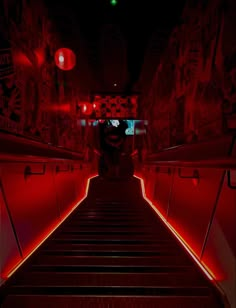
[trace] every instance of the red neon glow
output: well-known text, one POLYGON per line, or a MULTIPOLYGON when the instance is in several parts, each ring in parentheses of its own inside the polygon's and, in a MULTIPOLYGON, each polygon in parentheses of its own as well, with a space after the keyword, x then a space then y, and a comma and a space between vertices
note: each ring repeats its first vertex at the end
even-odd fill
POLYGON ((70 103, 67 103, 63 104, 59 104, 61 105, 56 104, 55 106, 55 104, 50 106, 46 106, 43 108, 42 109, 46 111, 57 112, 61 111, 62 112, 70 112, 71 110, 71 105, 70 103))
POLYGON ((17 52, 13 54, 14 63, 17 65, 21 65, 29 67, 32 66, 32 63, 28 57, 22 52, 21 51, 17 51, 17 52))
POLYGON ((131 102, 134 106, 137 102, 137 98, 135 97, 131 97, 131 102))
POLYGON ((10 268, 6 270, 2 273, 2 277, 3 279, 7 279, 12 276, 23 263, 38 249, 53 232, 62 224, 65 220, 79 205, 87 196, 90 182, 91 179, 96 177, 99 175, 95 174, 87 179, 86 187, 85 190, 85 194, 80 200, 76 202, 76 204, 71 206, 67 211, 63 217, 53 225, 50 228, 46 233, 42 235, 41 239, 31 248, 27 254, 23 259, 16 263, 10 268))
POLYGON ((196 263, 207 277, 208 279, 212 281, 217 280, 216 276, 210 268, 206 266, 206 264, 198 260, 197 255, 193 249, 189 244, 173 227, 165 218, 157 208, 152 202, 150 199, 148 199, 146 195, 144 182, 143 178, 137 175, 133 175, 140 180, 143 197, 145 199, 155 212, 161 219, 164 223, 166 225, 176 238, 182 245, 196 263))
POLYGON ((54 59, 55 59, 56 66, 62 70, 69 70, 73 69, 76 63, 76 57, 74 53, 71 49, 65 48, 61 48, 56 51, 54 59))
POLYGON ((136 149, 131 153, 131 157, 132 157, 138 154, 138 150, 136 149))
POLYGON ((93 112, 93 105, 88 102, 85 102, 81 104, 82 108, 81 107, 81 111, 84 115, 88 115, 88 116, 92 114, 93 112))
POLYGON ((44 50, 41 48, 39 48, 35 50, 35 54, 37 59, 38 65, 39 66, 41 66, 45 61, 45 57, 44 50))

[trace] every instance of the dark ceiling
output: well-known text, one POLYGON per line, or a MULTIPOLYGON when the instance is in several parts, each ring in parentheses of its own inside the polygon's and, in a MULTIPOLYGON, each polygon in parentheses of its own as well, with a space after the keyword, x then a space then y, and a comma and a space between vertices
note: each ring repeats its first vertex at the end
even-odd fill
POLYGON ((117 6, 112 6, 109 0, 57 0, 57 2, 49 0, 44 0, 49 10, 49 15, 54 21, 58 30, 63 37, 69 40, 76 39, 76 32, 79 28, 82 35, 88 43, 93 41, 93 47, 101 25, 110 23, 119 25, 126 42, 127 50, 128 69, 130 73, 130 85, 138 80, 142 63, 149 39, 154 31, 163 30, 166 34, 166 41, 172 28, 179 22, 182 10, 186 1, 182 0, 135 0, 117 0, 117 6))

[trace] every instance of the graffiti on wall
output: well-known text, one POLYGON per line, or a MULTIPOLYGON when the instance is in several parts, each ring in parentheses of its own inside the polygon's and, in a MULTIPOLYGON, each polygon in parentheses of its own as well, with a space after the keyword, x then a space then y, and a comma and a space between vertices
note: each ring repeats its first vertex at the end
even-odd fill
POLYGON ((168 47, 163 56, 152 83, 149 93, 144 100, 143 108, 150 108, 147 117, 153 132, 155 128, 151 118, 159 118, 165 109, 169 111, 170 119, 159 123, 158 129, 152 137, 154 143, 157 137, 161 139, 161 131, 169 129, 170 136, 169 141, 169 146, 182 143, 199 141, 222 135, 236 129, 236 41, 233 37, 232 30, 236 25, 236 14, 229 7, 226 11, 221 0, 213 1, 199 1, 188 1, 183 12, 182 23, 174 29, 170 38, 168 47), (169 62, 166 64, 167 54, 169 62))
POLYGON ((4 9, 2 12, 4 12, 5 28, 0 30, 2 36, 5 36, 5 40, 1 39, 1 43, 4 42, 6 46, 1 46, 1 54, 4 59, 4 49, 8 54, 8 63, 2 66, 1 71, 5 72, 1 84, 1 94, 4 98, 5 104, 5 111, 2 110, 2 115, 6 124, 1 126, 0 128, 19 133, 24 133, 30 125, 31 129, 37 121, 37 115, 39 107, 39 96, 37 75, 35 70, 37 58, 33 51, 34 51, 38 37, 32 32, 34 28, 32 22, 32 18, 29 7, 27 7, 24 1, 12 1, 3 1, 4 9), (14 121, 20 124, 20 128, 14 129, 9 125, 9 120, 14 121), (7 77, 6 75, 7 65, 10 71, 7 77))
POLYGON ((19 89, 17 85, 16 80, 13 63, 11 49, 9 43, 0 37, 0 129, 11 130, 19 134, 22 130, 22 112, 21 97, 19 89))
POLYGON ((18 134, 41 141, 75 150, 82 150, 86 144, 84 141, 83 128, 77 121, 76 106, 78 99, 78 80, 72 75, 61 72, 55 65, 54 60, 54 55, 56 51, 60 47, 60 38, 48 16, 47 11, 42 1, 24 0, 4 0, 0 2, 0 130, 18 134))

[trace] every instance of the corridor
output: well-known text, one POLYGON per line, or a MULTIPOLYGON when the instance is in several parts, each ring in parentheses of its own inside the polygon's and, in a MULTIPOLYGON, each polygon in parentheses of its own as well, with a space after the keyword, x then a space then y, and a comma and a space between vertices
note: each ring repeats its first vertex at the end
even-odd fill
POLYGON ((236 43, 234 29, 236 29, 236 0, 180 0, 176 1, 132 0, 56 0, 1 0, 0 5, 0 308, 236 308, 236 55, 236 43))

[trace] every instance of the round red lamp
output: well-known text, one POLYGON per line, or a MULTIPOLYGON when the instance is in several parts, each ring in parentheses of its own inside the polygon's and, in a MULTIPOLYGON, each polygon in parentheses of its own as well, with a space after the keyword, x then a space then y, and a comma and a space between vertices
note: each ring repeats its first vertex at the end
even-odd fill
POLYGON ((62 70, 69 70, 73 69, 76 63, 76 57, 74 53, 71 49, 65 48, 61 48, 57 50, 55 54, 55 62, 58 68, 59 68, 62 70))
POLYGON ((82 103, 81 106, 81 111, 83 114, 88 116, 92 114, 94 110, 93 105, 89 103, 85 102, 86 103, 82 103))

